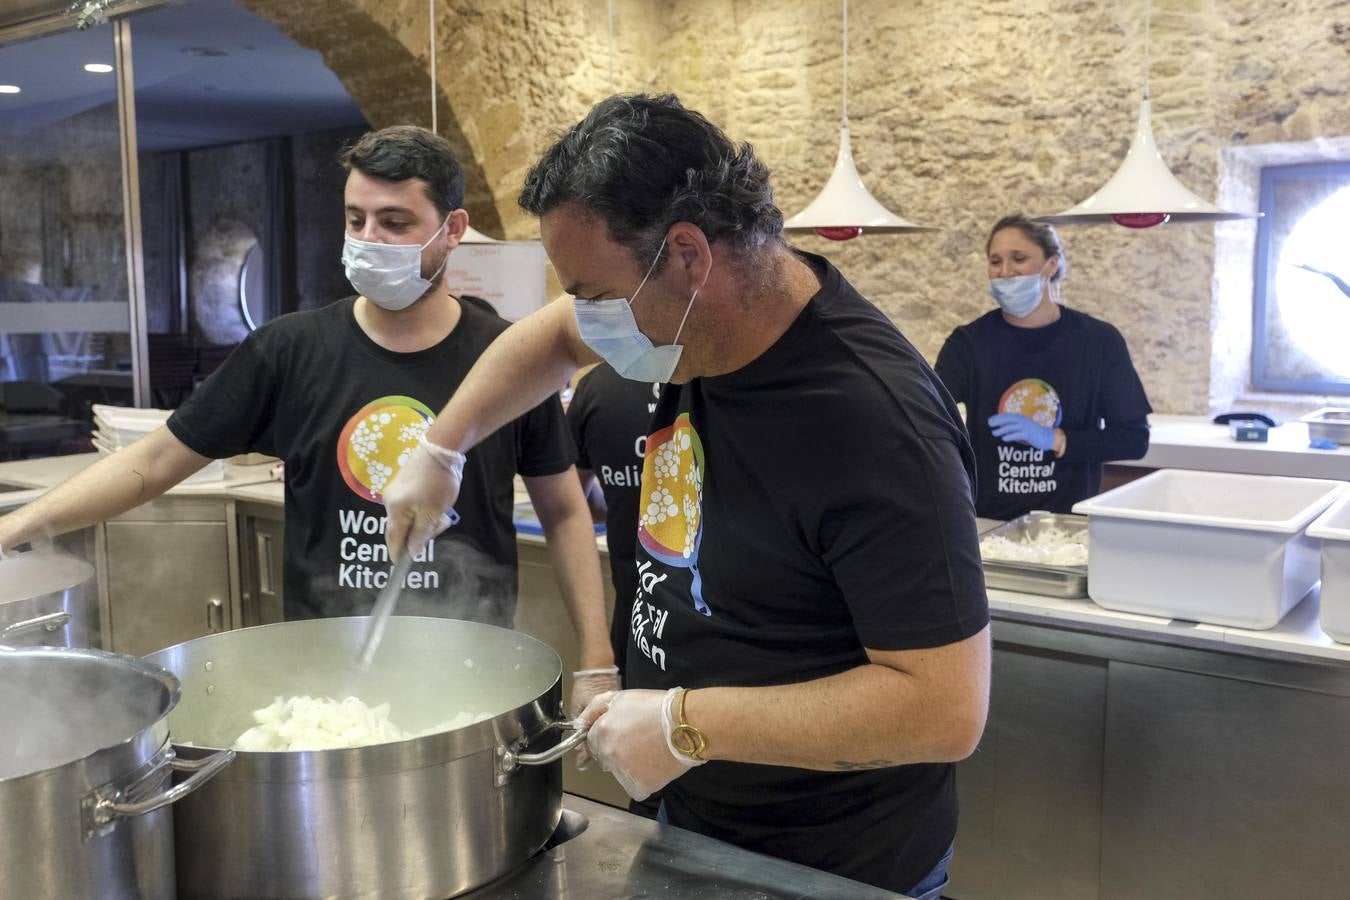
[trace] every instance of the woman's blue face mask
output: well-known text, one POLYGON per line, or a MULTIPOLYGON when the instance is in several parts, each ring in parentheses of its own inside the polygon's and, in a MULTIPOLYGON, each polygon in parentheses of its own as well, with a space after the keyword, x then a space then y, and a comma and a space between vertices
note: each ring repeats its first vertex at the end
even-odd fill
POLYGON ((1044 280, 1040 273, 1034 274, 990 279, 989 293, 1006 314, 1015 318, 1022 318, 1030 314, 1040 305, 1044 291, 1044 280))

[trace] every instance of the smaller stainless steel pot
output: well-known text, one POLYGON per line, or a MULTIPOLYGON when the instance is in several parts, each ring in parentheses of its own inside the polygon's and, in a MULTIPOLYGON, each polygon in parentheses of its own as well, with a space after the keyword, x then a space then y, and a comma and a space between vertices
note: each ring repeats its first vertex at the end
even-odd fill
POLYGON ((20 898, 173 898, 176 893, 173 860, 173 829, 167 806, 195 791, 234 758, 230 750, 199 761, 178 761, 168 741, 167 715, 180 700, 178 679, 159 667, 132 658, 93 650, 44 648, 0 650, 0 722, 5 722, 6 736, 0 744, 0 896, 20 898), (170 771, 192 771, 192 776, 169 788, 170 771))
POLYGON ((51 646, 56 647, 88 647, 98 642, 98 601, 93 567, 80 559, 56 553, 34 551, 0 560, 0 645, 15 647, 51 646))

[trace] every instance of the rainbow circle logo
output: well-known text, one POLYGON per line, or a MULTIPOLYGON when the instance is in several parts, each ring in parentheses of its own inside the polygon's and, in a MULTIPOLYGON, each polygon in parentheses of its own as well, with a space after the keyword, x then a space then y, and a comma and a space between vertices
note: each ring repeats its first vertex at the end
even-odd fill
POLYGON ((340 435, 337 447, 338 467, 347 486, 359 496, 374 503, 381 503, 384 490, 436 418, 425 404, 407 396, 389 395, 378 399, 366 405, 347 422, 340 435))
POLYGON ((669 565, 687 567, 697 564, 697 551, 702 523, 701 515, 703 476, 703 448, 687 414, 681 414, 671 426, 653 433, 648 439, 642 479, 642 494, 639 506, 639 540, 651 555, 669 565))
POLYGON ((1051 385, 1041 379, 1027 378, 1017 382, 1007 389, 999 401, 998 413, 1011 413, 1023 415, 1042 426, 1052 428, 1060 425, 1063 417, 1062 405, 1057 393, 1051 385))
POLYGON ((682 413, 669 427, 655 432, 647 440, 641 484, 638 540, 648 554, 665 565, 691 570, 690 597, 696 610, 707 617, 713 614, 703 597, 699 558, 703 530, 702 497, 706 461, 701 441, 687 413, 682 413))

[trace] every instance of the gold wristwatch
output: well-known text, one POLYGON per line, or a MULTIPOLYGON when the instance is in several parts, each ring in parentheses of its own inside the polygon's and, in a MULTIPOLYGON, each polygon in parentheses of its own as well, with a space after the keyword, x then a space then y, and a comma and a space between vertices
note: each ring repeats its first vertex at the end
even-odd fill
POLYGON ((681 754, 693 760, 701 762, 706 761, 703 755, 708 744, 703 733, 695 726, 688 724, 685 717, 685 701, 690 691, 684 688, 678 696, 676 702, 676 723, 671 732, 670 739, 671 745, 681 754))

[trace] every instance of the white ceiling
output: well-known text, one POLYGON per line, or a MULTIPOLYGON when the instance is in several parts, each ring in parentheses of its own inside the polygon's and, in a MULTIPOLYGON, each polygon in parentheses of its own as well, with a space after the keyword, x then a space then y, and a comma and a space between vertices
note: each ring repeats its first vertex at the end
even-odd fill
MULTIPOLYGON (((363 115, 317 52, 301 47, 274 26, 248 12, 232 0, 191 0, 129 15, 140 150, 150 152, 195 147, 362 124, 363 115)), ((90 74, 82 68, 87 63, 114 63, 112 27, 106 24, 83 31, 67 31, 0 47, 0 83, 21 86, 20 94, 0 94, 0 135, 15 139, 99 106, 116 103, 115 74, 90 74)), ((1 0, 4 21, 18 21, 19 7, 40 11, 51 6, 50 0, 1 0)))

